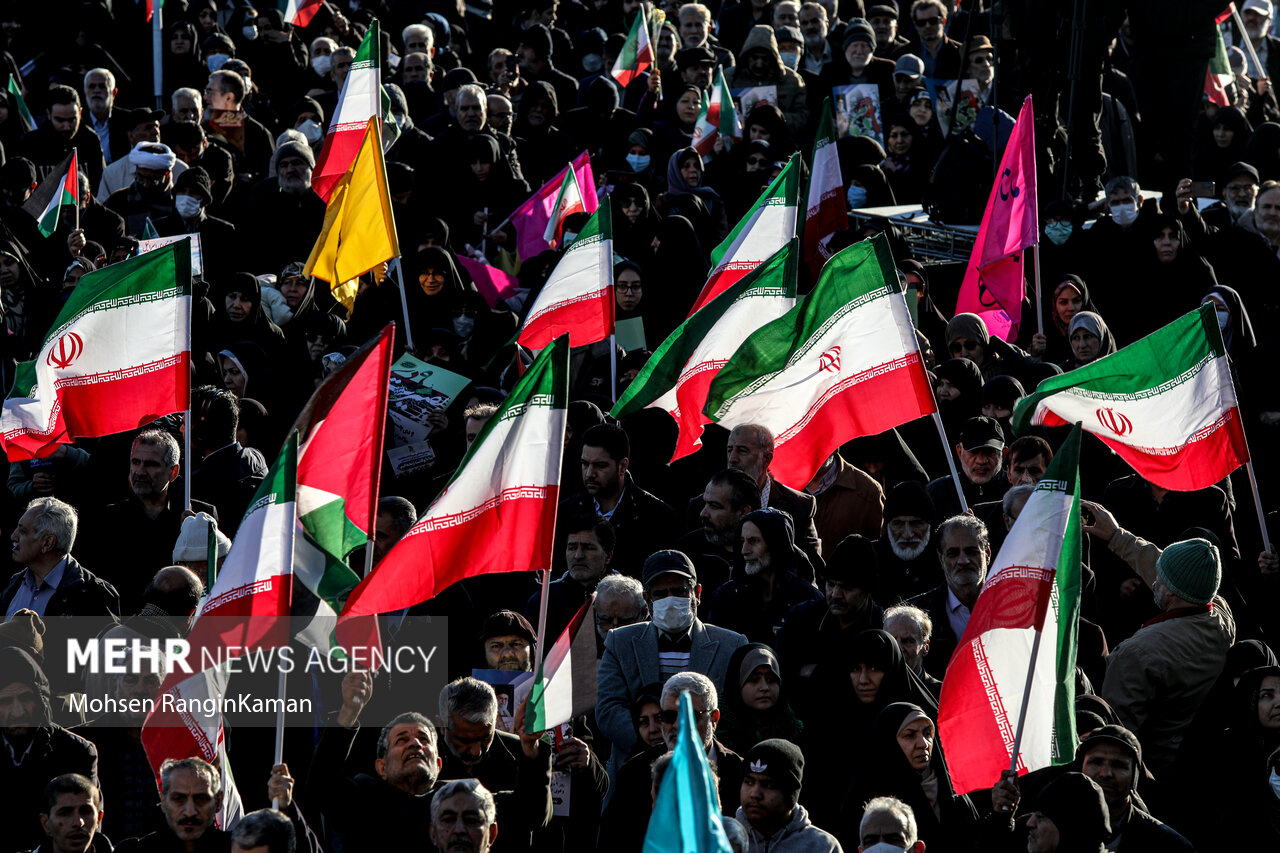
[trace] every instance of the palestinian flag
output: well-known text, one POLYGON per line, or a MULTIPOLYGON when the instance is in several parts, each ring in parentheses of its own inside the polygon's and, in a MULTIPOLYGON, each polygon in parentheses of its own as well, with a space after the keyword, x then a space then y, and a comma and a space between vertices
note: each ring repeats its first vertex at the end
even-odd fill
POLYGON ((1215 35, 1216 41, 1214 55, 1210 59, 1205 82, 1204 91, 1212 103, 1222 107, 1231 105, 1232 99, 1227 87, 1232 83, 1234 79, 1221 30, 1215 27, 1215 35))
POLYGON ((323 4, 322 0, 277 0, 277 8, 282 12, 285 22, 301 28, 308 26, 315 15, 323 4))
POLYGON ((808 187, 806 216, 804 226, 804 261, 809 271, 811 280, 816 280, 830 253, 827 249, 827 242, 833 234, 848 227, 847 203, 844 194, 844 184, 838 157, 831 99, 827 97, 824 101, 822 115, 812 154, 812 168, 808 187))
POLYGON ((740 279, 796 236, 798 199, 801 167, 798 156, 793 156, 748 212, 711 254, 712 270, 690 313, 695 313, 735 282, 740 279))
POLYGON ((338 97, 338 104, 330 123, 324 143, 313 171, 312 185, 316 193, 327 202, 339 182, 349 169, 361 147, 369 118, 383 115, 382 106, 380 28, 375 18, 370 24, 351 66, 338 97))
POLYGON ((730 148, 733 143, 742 139, 742 128, 728 87, 723 74, 723 69, 718 67, 716 78, 711 88, 710 95, 703 93, 701 110, 695 124, 692 146, 704 160, 712 156, 717 135, 723 137, 726 148, 730 148))
POLYGON ((939 736, 946 744, 945 759, 957 794, 993 787, 1011 763, 1013 746, 1021 733, 1017 766, 1019 775, 1073 759, 1077 743, 1074 718, 1074 691, 1081 585, 1080 487, 1077 473, 1081 432, 1077 427, 1054 459, 1022 510, 991 568, 943 682, 938 722, 939 736), (1025 695, 1028 672, 1034 667, 1029 698, 1025 695))
POLYGON ((12 388, 0 414, 0 440, 10 461, 48 456, 61 444, 130 430, 189 407, 191 286, 190 241, 183 240, 83 276, 60 312, 35 359, 18 365, 12 388))
POLYGON ((301 636, 309 645, 326 649, 340 609, 339 599, 357 585, 360 579, 344 560, 354 549, 368 545, 375 526, 395 327, 389 324, 380 335, 346 360, 340 368, 323 381, 292 427, 300 437, 298 468, 298 528, 294 551, 294 574, 308 595, 295 588, 294 615, 312 622, 301 636))
POLYGON ((564 220, 575 213, 586 212, 584 201, 574 170, 566 168, 562 183, 543 234, 544 241, 552 248, 558 248, 563 234, 564 220))
POLYGON ((79 184, 78 177, 77 152, 74 147, 64 160, 37 188, 22 206, 36 221, 37 228, 43 236, 50 237, 56 230, 59 224, 61 207, 65 205, 78 205, 79 184))
POLYGON ((856 436, 873 435, 937 410, 886 238, 881 234, 842 250, 827 263, 813 291, 786 314, 752 333, 722 368, 709 389, 705 413, 726 428, 748 423, 765 425, 774 433, 777 448, 769 469, 779 482, 802 489, 833 450, 856 436))
MULTIPOLYGON (((529 699, 526 730, 531 731, 545 731, 593 710, 597 699, 597 660, 593 604, 595 597, 594 592, 578 611, 539 664, 529 699)), ((539 637, 544 635, 546 614, 543 606, 539 637)))
POLYGON ((703 413, 709 387, 723 365, 753 331, 791 311, 796 299, 798 263, 798 241, 793 237, 787 244, 689 318, 657 349, 619 399, 610 414, 615 418, 623 418, 649 406, 666 410, 678 423, 679 433, 672 461, 698 451, 703 426, 711 422, 703 413))
POLYGON ((29 132, 35 129, 36 123, 28 107, 22 94, 20 85, 16 76, 10 75, 7 85, 7 89, 13 98, 19 112, 24 131, 29 132))
POLYGON ((560 335, 568 333, 572 347, 585 346, 607 338, 614 331, 613 257, 609 203, 599 207, 558 262, 530 308, 517 340, 519 344, 534 350, 543 348, 560 335))
POLYGON ((1216 483, 1250 459, 1227 356, 1213 306, 1209 303, 1133 344, 1085 366, 1042 382, 1034 393, 1018 402, 1013 415, 1014 431, 1022 435, 1030 426, 1057 426, 1079 423, 1119 454, 1140 476, 1166 490, 1194 491, 1216 483))
POLYGON ((551 563, 566 419, 569 343, 564 335, 546 346, 475 440, 446 489, 417 522, 349 596, 337 626, 337 638, 346 649, 364 640, 362 632, 352 630, 360 618, 402 609, 432 598, 450 585, 465 578, 498 572, 549 570, 551 563))
POLYGON ((627 38, 611 70, 610 74, 623 89, 633 80, 652 66, 654 58, 654 51, 650 39, 649 21, 645 4, 642 3, 633 21, 627 38))
MULTIPOLYGON (((197 757, 227 769, 221 701, 235 701, 227 693, 227 680, 236 665, 235 661, 256 651, 287 646, 290 639, 290 597, 296 509, 297 434, 292 435, 255 494, 215 583, 201 604, 187 640, 190 648, 186 661, 199 667, 194 673, 177 668, 161 684, 160 695, 171 694, 173 701, 157 701, 142 730, 142 743, 157 780, 164 760, 197 757), (222 663, 204 668, 215 660, 222 663)), ((224 774, 224 781, 231 781, 220 824, 226 829, 237 819, 240 800, 230 776, 224 774)), ((241 662, 239 671, 248 671, 249 664, 241 662)))

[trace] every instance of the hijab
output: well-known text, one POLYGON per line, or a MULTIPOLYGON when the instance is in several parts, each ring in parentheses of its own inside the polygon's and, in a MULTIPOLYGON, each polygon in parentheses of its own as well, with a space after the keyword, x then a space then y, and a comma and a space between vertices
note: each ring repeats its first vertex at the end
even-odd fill
POLYGON ((687 147, 674 152, 668 160, 667 175, 667 185, 669 194, 688 193, 707 200, 720 198, 715 190, 705 185, 700 181, 699 186, 694 187, 688 184, 681 173, 682 166, 689 161, 696 161, 699 172, 705 181, 706 173, 701 157, 693 147, 687 147))
POLYGON ((717 738, 738 754, 744 754, 761 741, 771 738, 783 738, 794 742, 804 727, 791 708, 782 679, 783 670, 776 654, 770 646, 759 643, 748 643, 735 650, 729 661, 726 677, 726 688, 720 705, 722 716, 717 728, 717 738), (779 691, 777 700, 771 708, 761 711, 747 706, 742 699, 742 689, 759 666, 767 666, 779 680, 779 691))
MULTIPOLYGON (((1117 347, 1113 337, 1107 325, 1100 315, 1091 311, 1080 311, 1074 315, 1068 328, 1068 342, 1077 329, 1083 329, 1092 334, 1100 340, 1100 346, 1095 361, 1117 351, 1117 347)), ((1073 352, 1071 362, 1076 363, 1073 352)))
POLYGON ((274 354, 282 348, 286 338, 280 327, 270 320, 262 306, 261 284, 255 275, 247 272, 236 272, 222 277, 212 283, 210 297, 215 309, 213 342, 216 347, 242 341, 252 341, 264 351, 274 354), (234 321, 227 314, 226 297, 233 292, 238 292, 252 304, 244 320, 234 321))
POLYGON ((1256 346, 1256 339, 1248 312, 1238 292, 1233 288, 1223 285, 1215 285, 1209 288, 1202 303, 1209 301, 1209 296, 1216 296, 1226 304, 1230 314, 1227 325, 1221 329, 1226 350, 1234 361, 1249 354, 1256 346))

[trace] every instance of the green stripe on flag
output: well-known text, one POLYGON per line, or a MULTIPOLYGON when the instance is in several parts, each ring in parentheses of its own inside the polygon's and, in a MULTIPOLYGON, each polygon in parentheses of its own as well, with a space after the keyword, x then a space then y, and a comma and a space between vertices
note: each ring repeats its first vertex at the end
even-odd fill
POLYGON ((22 94, 16 78, 12 74, 9 78, 7 85, 8 90, 13 97, 19 112, 24 129, 29 132, 36 128, 36 123, 28 107, 22 94))
POLYGON ((1078 424, 1073 429, 1047 469, 1040 483, 1047 488, 1061 487, 1072 496, 1072 503, 1056 568, 1053 597, 1050 604, 1057 612, 1056 669, 1054 707, 1053 764, 1066 764, 1074 759, 1077 742, 1075 723, 1075 684, 1081 593, 1081 561, 1080 486, 1078 474, 1078 463, 1082 432, 1078 424))
POLYGON ((711 253, 711 265, 714 270, 723 260, 726 254, 736 243, 742 230, 754 221, 756 209, 770 205, 797 206, 799 195, 799 157, 792 156, 784 168, 768 186, 759 198, 751 211, 740 219, 726 237, 711 253))
POLYGON ((1227 355, 1212 304, 1207 304, 1115 353, 1077 369, 1041 382, 1035 392, 1017 403, 1013 416, 1014 433, 1023 434, 1031 425, 1031 420, 1040 402, 1060 392, 1077 388, 1087 391, 1089 396, 1119 400, 1155 396, 1191 378, 1211 360, 1227 355))

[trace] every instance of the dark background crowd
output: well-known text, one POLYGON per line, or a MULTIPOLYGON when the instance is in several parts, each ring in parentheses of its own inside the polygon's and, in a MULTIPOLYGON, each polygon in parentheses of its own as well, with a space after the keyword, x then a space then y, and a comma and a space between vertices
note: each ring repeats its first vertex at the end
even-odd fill
POLYGON ((1280 399, 1273 373, 1280 336, 1280 111, 1271 81, 1280 64, 1275 12, 1268 0, 1239 2, 1239 26, 1215 0, 1074 0, 652 3, 654 67, 622 87, 609 76, 641 4, 635 0, 333 0, 296 28, 270 3, 167 0, 161 13, 161 82, 154 81, 148 3, 4 0, 0 23, 0 371, 7 389, 83 275, 135 255, 145 238, 199 233, 204 257, 193 295, 191 457, 183 460, 180 415, 130 434, 76 441, 43 460, 12 462, 0 506, 16 570, 0 595, 0 810, 5 850, 230 850, 639 850, 688 693, 734 849, 784 851, 863 849, 1129 851, 1274 849, 1280 841, 1279 559, 1265 548, 1245 470, 1198 492, 1170 492, 1146 480, 1090 435, 1080 454, 1085 534, 1073 762, 963 795, 953 789, 936 732, 941 681, 995 556, 1066 432, 1012 433, 1012 408, 1044 378, 1094 362, 1208 302, 1218 316, 1266 512, 1280 503, 1280 399), (384 635, 409 644, 447 625, 446 687, 432 708, 386 673, 336 675, 299 687, 320 700, 310 723, 290 723, 281 765, 267 761, 273 732, 229 723, 226 748, 246 811, 259 808, 230 835, 212 825, 230 780, 195 758, 166 766, 158 793, 135 714, 77 715, 68 696, 154 697, 162 671, 93 677, 67 670, 66 637, 182 638, 210 578, 207 522, 217 520, 220 560, 284 436, 317 384, 389 321, 412 330, 415 356, 464 378, 466 389, 422 416, 431 452, 416 469, 384 462, 373 562, 380 562, 442 489, 529 359, 512 339, 564 249, 519 258, 510 213, 583 150, 591 157, 599 203, 612 205, 616 318, 643 320, 643 344, 575 349, 544 646, 550 645, 589 597, 598 666, 595 709, 540 740, 500 677, 536 669, 541 586, 529 572, 474 577, 383 621, 384 635), (775 439, 763 426, 707 427, 700 452, 670 464, 676 424, 655 408, 615 422, 611 404, 690 309, 712 266, 711 253, 793 156, 807 162, 832 93, 858 84, 876 87, 878 136, 842 136, 836 144, 851 225, 831 238, 832 250, 884 232, 911 298, 946 437, 926 420, 844 443, 801 490, 769 475, 775 439), (388 123, 387 173, 402 259, 365 275, 350 309, 302 270, 326 215, 312 176, 355 53, 376 18, 388 123), (1042 238, 1016 341, 993 337, 980 317, 951 311, 967 250, 929 251, 921 228, 873 209, 904 204, 958 235, 979 221, 1009 128, 1027 94, 1033 96, 1042 238), (722 71, 729 89, 769 93, 740 114, 744 138, 701 157, 691 147, 701 102, 722 71), (23 204, 74 148, 79 165, 79 205, 46 237, 23 204), (517 287, 500 299, 478 287, 459 255, 511 271, 517 287), (965 106, 937 97, 954 80, 972 81, 965 106))

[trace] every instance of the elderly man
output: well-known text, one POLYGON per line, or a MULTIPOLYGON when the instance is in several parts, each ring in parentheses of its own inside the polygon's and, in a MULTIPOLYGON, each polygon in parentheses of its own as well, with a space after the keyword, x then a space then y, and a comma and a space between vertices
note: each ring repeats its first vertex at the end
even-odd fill
POLYGON ((87 71, 83 79, 83 87, 90 126, 99 139, 105 163, 109 164, 126 155, 134 143, 125 144, 123 131, 128 130, 128 123, 119 121, 120 115, 114 112, 114 104, 118 92, 115 75, 108 68, 95 68, 87 71))
POLYGON ((1028 853, 1075 853, 1079 851, 1091 853, 1104 853, 1104 843, 1112 834, 1103 792, 1096 782, 1081 773, 1069 772, 1045 786, 1036 799, 1036 810, 1032 812, 1027 824, 1029 830, 1027 846, 1028 853))
POLYGON ((955 515, 945 520, 939 528, 937 553, 945 582, 934 589, 913 598, 907 602, 927 612, 934 626, 934 633, 931 643, 934 661, 929 671, 936 678, 941 680, 967 623, 986 577, 992 556, 987 529, 981 521, 970 515, 955 515))
POLYGON ((934 503, 921 483, 908 480, 895 485, 886 497, 883 532, 876 543, 876 553, 880 570, 879 585, 875 595, 878 603, 887 606, 933 588, 941 580, 936 559, 930 547, 938 519, 934 503))
MULTIPOLYGON (((973 507, 980 503, 1000 500, 1009 487, 1008 477, 1003 469, 1005 450, 1005 436, 998 422, 991 418, 981 416, 968 419, 962 426, 954 450, 959 463, 960 483, 968 506, 973 507)), ((928 493, 939 513, 945 517, 961 513, 961 508, 954 479, 948 475, 931 481, 927 487, 928 493)))
POLYGON ((1226 654, 1235 640, 1236 626, 1230 609, 1217 592, 1223 574, 1218 548, 1201 538, 1178 541, 1163 549, 1119 527, 1114 516, 1099 504, 1085 503, 1088 513, 1084 531, 1108 543, 1108 548, 1131 566, 1151 591, 1160 614, 1110 652, 1101 692, 1122 722, 1143 743, 1146 763, 1158 776, 1172 767, 1182 740, 1226 662, 1226 654))
POLYGON ((735 59, 733 53, 720 45, 712 33, 713 24, 711 11, 705 4, 693 2, 681 5, 677 14, 677 23, 682 48, 699 48, 704 47, 712 51, 719 66, 728 69, 734 67, 735 59))
MULTIPOLYGON (((678 736, 678 713, 680 694, 689 693, 699 735, 710 764, 718 776, 721 813, 732 815, 737 810, 745 765, 741 756, 726 747, 714 737, 720 717, 717 689, 710 678, 698 672, 680 672, 670 677, 664 685, 660 699, 663 744, 649 748, 628 760, 618 772, 616 786, 604 813, 598 849, 626 853, 638 853, 641 849, 651 810, 651 767, 654 761, 674 747, 678 736)), ((630 746, 624 747, 615 742, 614 749, 630 752, 630 746)))
MULTIPOLYGON (((431 131, 436 134, 431 147, 432 162, 447 164, 450 169, 464 169, 469 163, 470 140, 478 134, 485 133, 497 140, 501 157, 513 177, 523 180, 523 176, 514 140, 508 135, 487 125, 488 98, 483 88, 473 82, 461 85, 447 95, 452 94, 453 121, 439 132, 431 131)), ((444 174, 445 181, 451 185, 456 184, 459 179, 444 174)))
POLYGON ((161 808, 165 825, 150 835, 128 840, 115 848, 126 853, 151 853, 157 851, 193 853, 197 850, 213 853, 230 853, 231 835, 213 825, 221 808, 224 794, 221 777, 217 768, 199 758, 191 757, 179 760, 168 759, 160 766, 161 808))
MULTIPOLYGON (((614 572, 611 565, 616 545, 616 535, 610 522, 596 516, 579 516, 567 519, 558 519, 560 532, 566 534, 565 547, 566 572, 547 586, 547 619, 545 633, 549 643, 559 636, 594 590, 601 579, 614 572)), ((524 608, 524 616, 531 623, 538 623, 542 594, 541 589, 531 595, 524 608)))
POLYGON ((90 742, 52 722, 49 682, 40 667, 26 651, 13 647, 0 648, 0 790, 5 791, 6 837, 1 847, 6 850, 30 849, 40 843, 43 833, 36 816, 45 811, 42 793, 48 780, 61 774, 77 773, 97 784, 97 751, 90 742))
POLYGON ((246 814, 236 824, 231 833, 232 840, 231 849, 232 853, 293 853, 300 848, 292 822, 281 812, 269 809, 263 809, 246 814))
POLYGON ((886 796, 872 799, 866 804, 859 827, 859 849, 865 851, 876 850, 881 851, 900 850, 904 853, 924 853, 925 847, 923 842, 918 840, 916 819, 910 806, 895 798, 886 796))
POLYGON ((701 595, 695 568, 687 556, 677 551, 658 551, 646 560, 642 571, 646 598, 653 621, 619 628, 609 633, 599 668, 596 719, 602 733, 614 744, 609 767, 615 774, 635 744, 636 734, 631 715, 631 704, 646 686, 664 682, 677 672, 691 671, 705 674, 718 689, 724 685, 730 655, 748 639, 735 632, 703 623, 695 614, 701 595))
POLYGON ((885 494, 882 487, 873 477, 845 460, 838 450, 831 454, 818 470, 804 491, 816 499, 815 528, 822 541, 832 548, 850 535, 858 534, 871 539, 878 537, 882 527, 885 494))
MULTIPOLYGON (((741 470, 753 478, 760 490, 761 506, 785 511, 792 517, 795 527, 797 544, 808 555, 814 571, 822 567, 821 544, 814 522, 817 509, 816 501, 812 496, 779 483, 768 471, 774 454, 775 442, 773 434, 767 427, 755 424, 743 424, 732 428, 726 447, 727 467, 741 470)), ((810 573, 802 578, 811 582, 814 576, 810 573)))
POLYGON ((161 143, 143 140, 137 143, 127 157, 134 169, 131 183, 111 194, 104 203, 105 207, 125 219, 126 233, 139 237, 145 233, 148 221, 154 223, 173 211, 173 175, 178 159, 169 147, 161 143))
POLYGON ((637 580, 628 576, 615 573, 605 576, 597 585, 595 602, 593 607, 597 638, 597 660, 603 656, 605 640, 611 630, 649 620, 649 612, 643 585, 637 580))
POLYGON ((109 850, 110 844, 100 834, 103 815, 101 790, 91 780, 77 773, 66 773, 52 779, 44 788, 45 807, 38 817, 48 840, 36 849, 45 853, 86 853, 109 850))
MULTIPOLYGON (((143 590, 158 570, 173 563, 172 552, 181 532, 186 513, 181 488, 172 488, 180 475, 180 445, 170 432, 149 428, 133 440, 129 455, 128 476, 130 495, 127 499, 109 504, 89 519, 81 536, 84 546, 77 551, 97 568, 99 575, 113 584, 120 593, 123 615, 132 615, 140 608, 143 590), (120 534, 129 530, 133 538, 129 548, 120 548, 120 534)), ((205 513, 216 520, 218 515, 211 505, 193 500, 192 511, 205 513)))
POLYGON ((315 164, 314 154, 309 146, 294 142, 287 142, 279 147, 271 157, 277 175, 274 181, 264 180, 252 192, 252 213, 246 218, 250 221, 249 233, 270 233, 273 239, 253 241, 258 268, 277 270, 298 259, 308 257, 323 224, 326 207, 324 201, 312 191, 312 176, 315 164))
POLYGON ((930 650, 933 628, 932 620, 925 611, 912 605, 905 604, 892 607, 884 611, 883 628, 897 640, 909 667, 931 691, 935 698, 940 697, 941 681, 932 677, 924 668, 924 662, 930 650))
MULTIPOLYGON (((160 122, 165 116, 164 111, 141 108, 127 111, 115 111, 114 123, 123 126, 123 136, 127 143, 125 150, 118 155, 104 171, 96 193, 99 198, 107 199, 114 193, 131 185, 137 164, 128 156, 140 142, 158 143, 161 139, 160 122)), ((172 172, 175 179, 188 167, 179 159, 172 165, 172 172)))
POLYGON ((460 850, 469 850, 475 853, 487 853, 497 836, 497 808, 494 796, 477 779, 463 779, 446 783, 436 793, 432 801, 429 835, 438 853, 460 850))
POLYGON ((774 853, 839 853, 841 847, 835 837, 810 823, 807 810, 797 802, 803 784, 804 756, 795 744, 785 739, 776 738, 763 740, 751 748, 745 757, 737 820, 747 828, 752 849, 770 850, 774 853))
POLYGON ((97 134, 82 122, 82 107, 78 92, 69 86, 53 85, 42 95, 47 107, 47 121, 21 138, 12 156, 25 157, 36 166, 39 179, 43 179, 75 149, 79 168, 87 174, 93 187, 98 185, 105 167, 101 144, 97 134))
POLYGON ((85 641, 116 621, 121 615, 120 597, 113 585, 83 567, 70 553, 75 542, 78 526, 78 515, 73 507, 57 498, 43 497, 31 500, 11 536, 13 561, 25 569, 12 575, 0 598, 6 621, 22 608, 33 610, 46 621, 47 628, 45 638, 46 660, 56 692, 79 689, 82 680, 69 664, 67 641, 73 637, 85 641), (52 617, 80 617, 75 619, 52 617))
POLYGON ((232 70, 219 70, 210 75, 203 95, 209 115, 202 123, 210 137, 222 140, 232 155, 237 176, 247 176, 254 180, 264 177, 268 170, 268 161, 275 146, 271 134, 263 124, 245 112, 243 105, 248 88, 245 78, 232 70))
POLYGON ((610 522, 617 536, 617 543, 613 553, 613 565, 617 570, 634 577, 647 556, 673 539, 672 532, 677 520, 670 506, 637 485, 629 470, 631 449, 629 436, 622 427, 612 424, 598 424, 584 432, 581 454, 582 490, 561 502, 560 515, 599 516, 610 522))

